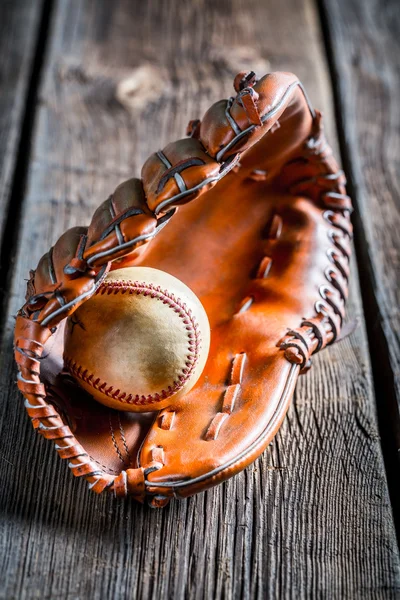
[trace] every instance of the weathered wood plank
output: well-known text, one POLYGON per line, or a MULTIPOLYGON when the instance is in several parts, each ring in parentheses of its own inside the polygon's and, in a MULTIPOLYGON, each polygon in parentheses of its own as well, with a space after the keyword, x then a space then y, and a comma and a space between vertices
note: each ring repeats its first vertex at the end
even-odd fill
POLYGON ((336 0, 323 2, 323 13, 330 45, 332 65, 336 82, 337 102, 346 168, 357 206, 355 218, 356 230, 356 241, 376 392, 379 421, 392 498, 399 520, 397 529, 400 533, 400 490, 398 482, 400 447, 400 180, 398 175, 400 155, 399 137, 400 119, 398 100, 400 93, 400 8, 397 0, 379 1, 336 0))
MULTIPOLYGON (((55 8, 44 80, 41 88, 20 247, 2 348, 4 382, 1 388, 0 454, 3 470, 0 503, 2 518, 0 569, 6 576, 0 595, 21 598, 181 598, 322 597, 387 598, 396 596, 399 564, 380 449, 363 326, 354 336, 315 359, 315 368, 300 382, 295 402, 271 448, 252 467, 220 487, 183 502, 175 502, 162 511, 92 495, 80 481, 73 480, 45 440, 34 437, 13 382, 15 375, 11 354, 12 316, 22 302, 27 272, 67 226, 87 222, 94 208, 120 180, 137 172, 149 152, 182 135, 188 120, 202 114, 211 101, 231 93, 231 76, 243 68, 294 70, 302 79, 316 105, 325 109, 332 138, 334 130, 330 92, 316 9, 310 0, 228 2, 160 0, 145 2, 93 0, 59 0, 55 8)), ((354 280, 351 296, 351 313, 362 316, 358 287, 354 280)))
POLYGON ((43 1, 31 2, 27 0, 6 0, 1 3, 0 16, 0 164, 0 244, 2 239, 11 196, 12 184, 15 173, 17 156, 20 146, 22 132, 26 118, 28 96, 31 85, 32 72, 42 13, 43 1))

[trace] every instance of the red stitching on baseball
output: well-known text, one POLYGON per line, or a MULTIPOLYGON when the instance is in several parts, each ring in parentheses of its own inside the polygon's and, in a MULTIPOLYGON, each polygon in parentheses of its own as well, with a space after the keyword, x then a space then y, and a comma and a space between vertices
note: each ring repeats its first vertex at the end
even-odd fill
POLYGON ((163 389, 158 393, 146 395, 128 394, 120 391, 99 378, 94 379, 94 374, 89 372, 71 358, 65 357, 65 365, 72 375, 78 378, 109 397, 124 403, 139 405, 145 405, 154 403, 171 396, 183 388, 192 375, 198 361, 201 339, 198 325, 190 309, 178 298, 173 294, 154 285, 136 281, 111 281, 103 283, 96 291, 95 295, 126 293, 147 296, 156 299, 169 307, 181 318, 188 337, 188 352, 181 375, 178 375, 172 386, 168 386, 167 390, 163 389))

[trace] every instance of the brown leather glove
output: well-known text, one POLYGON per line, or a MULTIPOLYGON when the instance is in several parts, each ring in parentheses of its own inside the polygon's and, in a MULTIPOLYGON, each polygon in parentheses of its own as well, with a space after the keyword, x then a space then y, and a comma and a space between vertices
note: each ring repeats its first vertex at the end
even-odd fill
POLYGON ((215 485, 245 468, 264 450, 284 419, 299 374, 310 366, 310 356, 337 339, 342 325, 348 286, 351 233, 351 202, 345 191, 345 176, 337 165, 323 135, 320 114, 312 109, 298 78, 288 73, 274 73, 257 80, 253 72, 235 78, 236 97, 214 103, 202 120, 189 123, 189 136, 152 155, 143 166, 142 179, 133 179, 121 184, 110 198, 97 209, 89 227, 76 227, 67 231, 41 259, 28 284, 26 302, 18 314, 15 333, 15 357, 19 368, 18 383, 35 430, 54 442, 58 454, 67 461, 74 476, 85 478, 96 493, 111 489, 118 496, 131 495, 142 502, 147 497, 153 506, 163 506, 171 496, 185 497, 215 485), (211 325, 211 348, 205 368, 193 390, 158 413, 131 413, 114 411, 95 402, 62 371, 63 321, 96 291, 109 269, 138 265, 151 266, 168 272, 186 283, 202 301, 211 325))

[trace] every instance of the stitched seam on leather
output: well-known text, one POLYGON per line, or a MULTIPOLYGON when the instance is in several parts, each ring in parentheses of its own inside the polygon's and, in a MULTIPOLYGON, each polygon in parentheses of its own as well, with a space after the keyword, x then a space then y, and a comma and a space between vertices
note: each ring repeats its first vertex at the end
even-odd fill
POLYGON ((103 464, 97 460, 95 459, 90 455, 89 454, 89 458, 94 462, 104 469, 110 473, 108 474, 114 474, 119 475, 120 473, 120 471, 113 469, 108 466, 103 464))
MULTIPOLYGON (((285 356, 290 362, 299 364, 304 367, 312 354, 327 345, 334 342, 339 333, 344 314, 345 297, 347 293, 347 283, 348 277, 342 264, 332 256, 331 260, 343 278, 345 283, 344 291, 338 282, 334 285, 329 279, 325 268, 324 272, 325 278, 334 290, 324 285, 319 287, 320 297, 315 304, 316 315, 310 319, 303 319, 298 329, 289 331, 280 344, 281 349, 285 350, 285 356), (336 303, 335 298, 331 298, 332 291, 338 292, 341 298, 342 306, 336 303), (329 312, 340 319, 339 331, 332 317, 329 312), (325 291, 324 295, 320 292, 323 287, 325 291), (326 312, 318 309, 323 306, 326 312), (323 318, 319 319, 320 314, 323 318)), ((323 217, 331 226, 351 237, 351 233, 347 227, 350 223, 350 211, 347 206, 341 207, 340 206, 323 212, 323 217), (337 223, 329 217, 342 214, 345 224, 337 223)), ((324 153, 329 151, 329 146, 320 130, 306 142, 306 147, 309 153, 317 157, 320 163, 324 163, 324 153)), ((323 198, 329 194, 329 190, 325 189, 319 180, 329 181, 335 190, 342 183, 341 178, 341 169, 334 173, 328 171, 308 180, 315 184, 321 192, 323 198)), ((351 257, 340 244, 335 235, 331 236, 328 231, 328 236, 333 245, 337 248, 346 261, 351 257)), ((339 191, 331 191, 339 198, 348 199, 348 195, 339 191)), ((331 247, 327 252, 328 256, 335 249, 331 247)), ((296 184, 292 184, 290 188, 295 188, 296 184)), ((307 162, 311 162, 307 156, 307 162)))
POLYGON ((88 369, 84 368, 71 358, 65 357, 65 366, 72 374, 106 396, 123 403, 145 406, 153 404, 169 397, 181 390, 191 377, 199 359, 199 355, 201 339, 198 324, 191 311, 186 304, 169 292, 151 284, 140 282, 114 281, 112 282, 104 282, 96 291, 94 295, 106 295, 124 293, 148 296, 162 302, 174 311, 181 319, 188 333, 188 353, 185 360, 185 366, 182 370, 182 375, 179 375, 167 389, 163 389, 159 392, 145 396, 136 394, 127 394, 119 389, 115 390, 107 382, 95 377, 94 373, 90 373, 88 369))
POLYGON ((121 422, 120 413, 118 413, 118 417, 119 429, 121 436, 122 441, 129 463, 131 463, 131 458, 129 450, 127 444, 124 429, 121 422))
POLYGON ((115 451, 122 463, 125 465, 125 461, 119 448, 116 441, 114 431, 113 424, 112 426, 111 414, 109 414, 109 423, 110 435, 115 451))

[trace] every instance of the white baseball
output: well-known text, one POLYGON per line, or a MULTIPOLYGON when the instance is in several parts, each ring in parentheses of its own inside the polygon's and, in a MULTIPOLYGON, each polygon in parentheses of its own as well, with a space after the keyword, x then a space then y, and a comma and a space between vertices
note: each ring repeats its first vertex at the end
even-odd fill
POLYGON ((193 387, 203 371, 208 356, 210 339, 210 327, 206 313, 199 299, 184 283, 166 272, 146 267, 131 267, 111 271, 93 296, 81 306, 68 318, 65 336, 64 366, 82 387, 98 401, 112 408, 128 411, 156 411, 168 405, 171 400, 181 397, 193 387))

